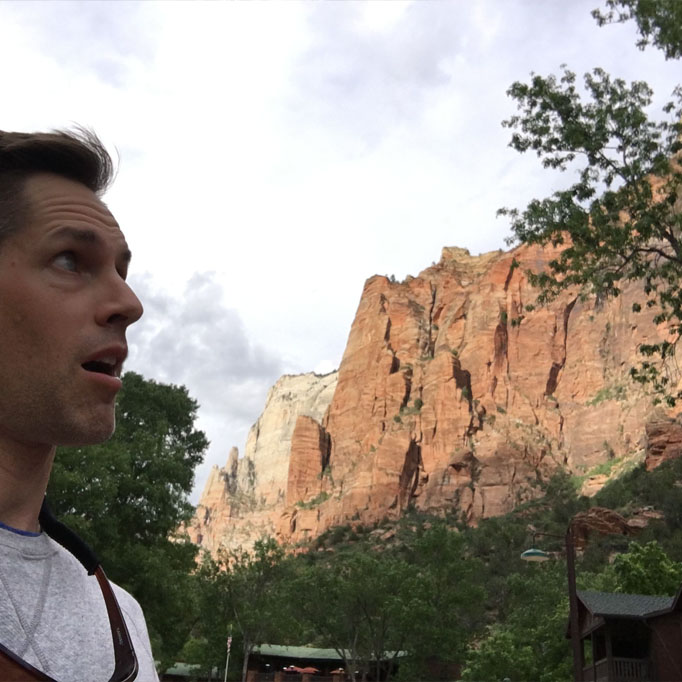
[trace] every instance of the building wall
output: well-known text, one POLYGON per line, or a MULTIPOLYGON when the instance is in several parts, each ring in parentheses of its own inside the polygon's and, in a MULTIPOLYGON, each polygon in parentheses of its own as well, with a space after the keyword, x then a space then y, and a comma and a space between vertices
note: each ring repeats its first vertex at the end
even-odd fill
POLYGON ((682 678, 682 613, 674 612, 648 622, 652 630, 651 639, 651 657, 654 668, 653 673, 653 679, 663 682, 679 682, 682 678))

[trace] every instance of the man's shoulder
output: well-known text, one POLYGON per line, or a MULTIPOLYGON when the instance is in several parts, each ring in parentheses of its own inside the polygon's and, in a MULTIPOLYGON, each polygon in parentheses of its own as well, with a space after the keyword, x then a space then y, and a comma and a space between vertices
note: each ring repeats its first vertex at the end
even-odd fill
MULTIPOLYGON (((114 582, 110 581, 113 591, 122 613, 136 652, 140 668, 138 679, 142 682, 154 682, 158 679, 154 667, 154 661, 149 636, 143 611, 137 599, 128 591, 114 582)), ((55 543, 56 547, 56 556, 60 566, 57 570, 62 572, 68 576, 67 581, 74 579, 83 586, 87 586, 87 592, 94 590, 101 594, 96 578, 92 576, 88 576, 86 570, 74 556, 64 548, 55 543)), ((98 603, 101 598, 98 593, 98 603)))

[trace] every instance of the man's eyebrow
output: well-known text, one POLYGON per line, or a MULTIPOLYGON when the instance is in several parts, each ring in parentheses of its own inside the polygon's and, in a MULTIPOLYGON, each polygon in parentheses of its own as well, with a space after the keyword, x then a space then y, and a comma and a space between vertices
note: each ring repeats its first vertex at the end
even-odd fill
MULTIPOLYGON (((61 238, 64 237, 71 238, 77 241, 98 245, 103 243, 103 239, 97 231, 86 228, 77 228, 69 226, 63 226, 54 232, 55 237, 61 238)), ((123 261, 127 263, 131 261, 132 255, 131 251, 126 248, 121 252, 120 256, 123 261)))

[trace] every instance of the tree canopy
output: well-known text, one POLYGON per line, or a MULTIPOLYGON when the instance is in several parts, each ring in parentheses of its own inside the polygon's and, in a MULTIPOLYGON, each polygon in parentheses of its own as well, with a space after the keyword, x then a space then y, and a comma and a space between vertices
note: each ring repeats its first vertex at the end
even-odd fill
POLYGON ((620 592, 650 595, 667 595, 671 596, 677 593, 682 583, 682 563, 674 561, 668 556, 658 542, 652 541, 643 545, 635 542, 631 543, 626 553, 616 555, 613 565, 613 569, 616 579, 616 591, 620 592))
POLYGON ((552 682, 571 678, 570 649, 563 637, 568 619, 568 601, 565 566, 562 562, 550 562, 548 566, 523 566, 520 571, 508 576, 508 590, 503 606, 503 616, 489 626, 480 640, 471 642, 466 655, 462 679, 468 681, 515 679, 542 682, 552 682))
MULTIPOLYGON (((363 681, 368 673, 385 679, 380 672, 383 657, 394 658, 405 648, 415 620, 422 623, 418 575, 414 566, 365 546, 359 546, 350 551, 338 552, 326 557, 315 557, 299 569, 294 591, 300 595, 297 605, 298 615, 313 626, 317 642, 322 646, 333 648, 344 661, 351 680, 355 682, 357 669, 363 681)), ((383 672, 390 677, 390 666, 383 672)))
POLYGON ((202 563, 200 574, 203 580, 204 609, 202 618, 194 629, 194 637, 210 645, 204 650, 205 662, 209 668, 211 653, 215 639, 224 644, 228 631, 234 631, 241 644, 242 680, 246 680, 249 658, 254 648, 265 643, 284 643, 296 637, 297 625, 291 606, 295 603, 291 590, 294 578, 292 572, 292 560, 273 538, 262 538, 255 543, 253 552, 242 550, 229 552, 221 551, 216 561, 207 556, 202 563))
POLYGON ((651 43, 663 51, 667 59, 682 58, 682 4, 677 0, 606 0, 606 13, 596 9, 591 13, 601 26, 615 22, 620 23, 633 19, 637 24, 641 39, 636 43, 641 50, 651 43))

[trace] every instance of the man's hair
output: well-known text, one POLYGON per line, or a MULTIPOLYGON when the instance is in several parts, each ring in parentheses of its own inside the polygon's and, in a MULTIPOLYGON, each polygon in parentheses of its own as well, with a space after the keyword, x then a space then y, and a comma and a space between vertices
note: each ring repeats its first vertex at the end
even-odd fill
POLYGON ((0 243, 10 234, 19 229, 26 220, 29 207, 23 192, 26 180, 37 173, 52 173, 79 182, 99 196, 104 192, 114 178, 114 167, 111 157, 95 133, 83 127, 68 131, 56 131, 48 133, 38 133, 0 132, 0 243))

